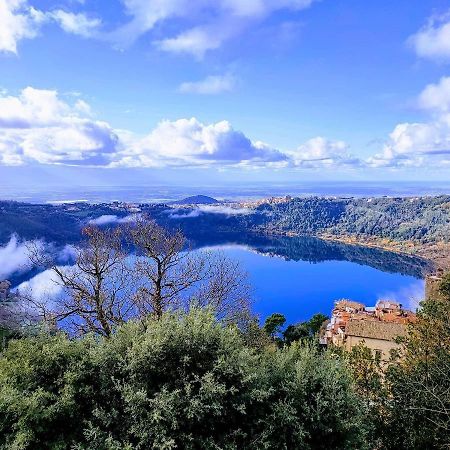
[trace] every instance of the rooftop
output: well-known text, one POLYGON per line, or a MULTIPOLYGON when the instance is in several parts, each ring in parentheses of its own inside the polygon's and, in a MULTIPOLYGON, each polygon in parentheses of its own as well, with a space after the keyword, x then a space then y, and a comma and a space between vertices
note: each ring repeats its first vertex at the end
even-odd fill
POLYGON ((378 321, 371 321, 353 320, 351 319, 347 324, 345 331, 348 336, 353 336, 391 341, 398 336, 403 336, 407 333, 407 328, 404 324, 378 321))

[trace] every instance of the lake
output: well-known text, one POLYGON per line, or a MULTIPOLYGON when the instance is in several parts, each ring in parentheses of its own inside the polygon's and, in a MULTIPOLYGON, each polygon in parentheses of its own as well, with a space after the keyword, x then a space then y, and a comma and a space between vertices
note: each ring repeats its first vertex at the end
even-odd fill
MULTIPOLYGON (((248 272, 255 300, 254 309, 262 321, 273 312, 279 312, 286 316, 288 323, 293 323, 307 319, 319 312, 329 315, 336 300, 346 298, 361 302, 369 306, 374 305, 378 299, 384 298, 399 301, 407 308, 415 310, 424 293, 424 284, 423 277, 430 268, 428 263, 421 259, 371 248, 326 241, 311 237, 270 237, 255 235, 236 234, 208 235, 208 237, 190 236, 191 247, 195 250, 205 249, 223 252, 229 257, 240 262, 242 268, 248 272)), ((37 272, 17 274, 10 277, 14 287, 35 276, 37 272)), ((48 284, 48 278, 41 275, 34 278, 36 288, 44 282, 48 284)))
POLYGON ((262 321, 274 311, 285 315, 289 324, 308 319, 314 314, 319 312, 329 315, 336 299, 347 298, 372 306, 381 298, 391 299, 402 303, 405 308, 415 309, 425 293, 423 277, 429 268, 428 263, 420 259, 372 248, 341 244, 308 237, 224 236, 220 239, 211 239, 207 242, 201 239, 194 241, 197 246, 221 251, 231 258, 238 260, 249 275, 255 298, 254 309, 262 321))

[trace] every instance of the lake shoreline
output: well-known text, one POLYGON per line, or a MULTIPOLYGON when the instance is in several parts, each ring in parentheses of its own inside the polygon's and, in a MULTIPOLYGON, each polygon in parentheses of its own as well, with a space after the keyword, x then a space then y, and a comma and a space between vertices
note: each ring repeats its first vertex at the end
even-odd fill
POLYGON ((346 235, 338 236, 327 233, 323 233, 312 235, 308 235, 292 232, 272 232, 266 233, 260 233, 269 236, 276 236, 299 237, 304 236, 315 237, 325 241, 342 243, 342 244, 358 246, 383 250, 403 255, 417 257, 422 259, 431 263, 435 270, 450 270, 450 243, 444 242, 426 243, 426 244, 413 241, 397 241, 390 239, 371 236, 364 236, 346 235))

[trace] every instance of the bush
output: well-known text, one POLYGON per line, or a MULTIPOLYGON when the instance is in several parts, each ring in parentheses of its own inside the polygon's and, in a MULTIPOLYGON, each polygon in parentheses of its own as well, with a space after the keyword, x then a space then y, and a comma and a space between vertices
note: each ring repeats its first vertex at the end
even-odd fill
POLYGON ((184 448, 260 449, 363 448, 364 430, 361 424, 360 405, 353 392, 349 377, 340 360, 312 348, 296 345, 277 351, 272 345, 257 351, 245 345, 240 331, 233 327, 223 327, 206 311, 193 311, 183 317, 165 314, 160 321, 125 324, 109 339, 88 337, 81 340, 71 340, 63 335, 34 337, 12 342, 0 359, 0 448, 7 449, 161 449, 184 448))

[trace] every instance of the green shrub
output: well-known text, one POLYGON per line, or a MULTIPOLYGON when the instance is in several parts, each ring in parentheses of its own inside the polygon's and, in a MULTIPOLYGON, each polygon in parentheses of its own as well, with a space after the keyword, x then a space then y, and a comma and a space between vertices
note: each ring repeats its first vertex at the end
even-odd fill
POLYGON ((167 314, 159 321, 125 324, 109 339, 87 337, 82 340, 71 340, 62 334, 53 337, 43 336, 12 342, 0 359, 0 448, 7 449, 170 449, 174 448, 199 449, 289 449, 362 448, 364 435, 359 413, 360 405, 352 390, 351 382, 340 360, 311 348, 295 345, 278 351, 271 346, 256 350, 246 346, 239 329, 219 325, 208 311, 193 311, 183 317, 167 314))

